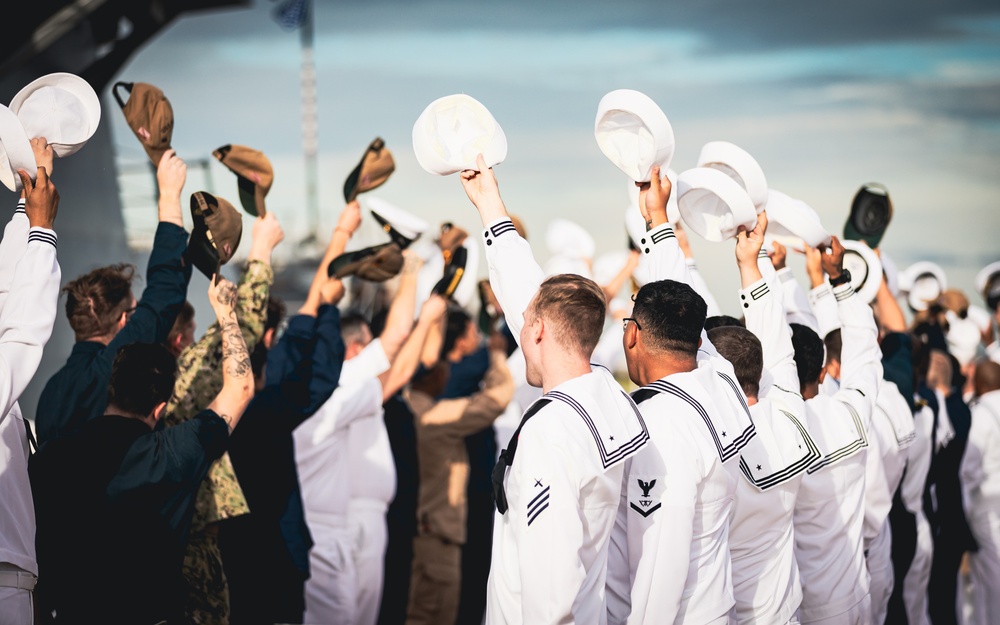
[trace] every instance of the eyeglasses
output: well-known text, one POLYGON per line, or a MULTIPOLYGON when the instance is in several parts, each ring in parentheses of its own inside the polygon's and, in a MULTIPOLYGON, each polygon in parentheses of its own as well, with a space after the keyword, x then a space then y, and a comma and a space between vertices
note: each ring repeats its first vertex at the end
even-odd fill
POLYGON ((631 320, 631 322, 635 323, 637 330, 642 330, 641 326, 636 319, 631 317, 627 317, 622 320, 623 324, 623 333, 627 328, 628 324, 631 320))

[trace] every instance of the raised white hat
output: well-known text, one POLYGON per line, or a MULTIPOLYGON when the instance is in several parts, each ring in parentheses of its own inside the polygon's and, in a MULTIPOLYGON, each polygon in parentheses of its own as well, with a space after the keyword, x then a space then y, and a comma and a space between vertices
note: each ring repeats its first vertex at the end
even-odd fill
POLYGON ((482 103, 465 94, 454 94, 437 99, 428 105, 415 122, 412 133, 413 146, 416 158, 421 167, 430 173, 445 176, 465 170, 477 170, 476 157, 482 153, 487 166, 492 167, 502 162, 507 154, 507 142, 504 132, 494 117, 482 103))
POLYGON ((882 278, 882 265, 880 259, 870 247, 862 241, 848 240, 843 240, 842 243, 845 249, 843 267, 851 273, 851 284, 856 293, 867 303, 873 302, 878 292, 882 278))
POLYGON ((594 259, 592 272, 594 281, 603 286, 611 282, 628 263, 631 252, 626 249, 607 252, 594 259))
POLYGON ((0 105, 0 179, 7 188, 15 192, 20 192, 22 185, 17 169, 25 169, 33 180, 37 177, 36 162, 30 141, 19 119, 8 107, 0 105))
POLYGON ((794 248, 801 246, 803 242, 814 248, 831 243, 831 236, 824 228, 816 211, 803 201, 791 197, 779 191, 769 188, 766 206, 768 222, 765 236, 766 240, 776 240, 786 246, 794 248))
POLYGON ((906 293, 909 306, 913 311, 923 311, 927 309, 928 302, 934 301, 947 287, 947 281, 943 269, 938 265, 929 261, 918 261, 905 269, 900 275, 900 290, 906 293))
MULTIPOLYGON (((675 224, 681 221, 681 217, 679 211, 677 201, 677 172, 669 168, 666 171, 666 175, 672 186, 671 192, 667 204, 667 218, 669 223, 675 224)), ((640 191, 635 182, 628 178, 627 183, 627 191, 629 199, 631 205, 638 207, 639 197, 640 191)))
POLYGON ((592 259, 595 253, 596 245, 591 234, 579 224, 563 218, 555 218, 548 223, 545 237, 547 246, 552 256, 561 256, 569 258, 575 258, 592 259))
POLYGON ((732 178, 719 170, 705 167, 697 167, 680 172, 677 179, 677 199, 679 212, 686 226, 708 241, 718 242, 730 239, 736 235, 741 225, 751 230, 755 225, 757 213, 753 203, 743 187, 732 178))
POLYGON ((653 100, 641 92, 629 89, 620 89, 609 92, 600 100, 595 121, 595 137, 599 147, 609 160, 635 182, 649 182, 653 166, 668 167, 673 156, 675 145, 673 130, 665 114, 653 100))
POLYGON ((992 281, 1000 279, 1000 261, 996 261, 982 268, 976 275, 974 281, 976 292, 987 301, 989 297, 987 292, 990 286, 992 281))
POLYGON ((968 308, 968 319, 972 320, 980 330, 982 332, 986 332, 990 330, 992 323, 992 315, 983 307, 972 304, 968 308))
POLYGON ((60 72, 42 76, 22 88, 11 101, 10 108, 20 119, 29 138, 45 137, 57 157, 69 156, 79 150, 96 132, 101 116, 101 106, 97 94, 88 82, 75 74, 60 72))
POLYGON ((757 213, 764 209, 768 199, 768 189, 767 182, 761 167, 749 153, 732 143, 724 141, 715 141, 704 144, 697 162, 697 167, 709 167, 723 172, 740 184, 746 191, 754 205, 757 213))
POLYGON ((561 255, 552 256, 544 265, 543 270, 546 277, 561 274, 574 274, 589 278, 593 277, 592 270, 586 259, 579 257, 573 257, 561 255))
POLYGON ((381 198, 369 196, 364 198, 364 204, 376 218, 385 228, 390 227, 403 236, 410 240, 415 240, 429 228, 429 224, 424 220, 401 208, 381 198))
POLYGON ((969 318, 962 318, 951 310, 945 312, 948 323, 948 330, 946 334, 946 341, 950 352, 959 362, 963 366, 969 363, 976 355, 978 347, 982 339, 982 331, 976 322, 969 318))

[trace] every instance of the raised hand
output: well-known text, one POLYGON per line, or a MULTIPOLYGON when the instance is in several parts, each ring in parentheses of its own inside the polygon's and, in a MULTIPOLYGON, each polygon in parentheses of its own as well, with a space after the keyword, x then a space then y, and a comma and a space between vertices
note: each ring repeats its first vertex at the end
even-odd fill
POLYGON ((802 249, 797 251, 804 254, 806 259, 806 271, 810 281, 811 288, 814 288, 823 283, 824 279, 822 264, 823 251, 818 248, 814 248, 804 243, 802 249))
POLYGON ((335 278, 331 278, 321 287, 320 294, 320 300, 322 304, 329 305, 337 305, 345 295, 346 291, 342 281, 335 278))
POLYGON ((645 221, 648 230, 667 222, 667 204, 672 188, 671 182, 667 176, 661 176, 661 169, 658 165, 652 170, 650 183, 636 183, 640 190, 639 197, 639 207, 645 221))
POLYGON ((213 279, 209 281, 208 293, 209 301, 221 324, 232 312, 235 319, 234 309, 236 304, 237 292, 236 286, 230 281, 219 275, 213 275, 213 279))
POLYGON ((771 245, 772 249, 768 254, 771 261, 772 265, 776 271, 786 267, 787 250, 783 244, 775 240, 771 245))
POLYGON ((53 173, 53 167, 55 155, 53 150, 44 137, 38 137, 30 140, 30 142, 34 155, 37 167, 44 167, 50 177, 53 173))
POLYGON ((766 211, 762 211, 757 217, 757 222, 752 230, 748 230, 743 226, 739 227, 736 238, 736 253, 737 261, 740 266, 757 266, 757 260, 759 253, 763 246, 767 223, 766 211))
POLYGON ((487 167, 483 157, 481 153, 477 157, 477 170, 465 170, 460 173, 461 181, 467 195, 479 211, 484 224, 507 215, 506 210, 500 195, 496 178, 492 169, 487 167))
POLYGON ((46 170, 43 166, 38 166, 36 180, 33 184, 27 171, 23 169, 18 169, 18 174, 21 180, 23 188, 22 192, 26 200, 25 213, 28 218, 30 227, 39 227, 52 229, 58 211, 59 195, 46 170))
POLYGON ((836 236, 833 236, 830 245, 822 251, 821 260, 823 271, 828 275, 830 279, 837 279, 843 272, 843 261, 845 249, 836 236))
POLYGON ((359 201, 355 200, 346 205, 340 216, 335 230, 343 230, 349 236, 356 232, 362 221, 362 218, 359 201))
POLYGON ((435 321, 443 318, 448 306, 447 300, 443 297, 433 293, 424 303, 421 308, 420 317, 428 321, 435 321))

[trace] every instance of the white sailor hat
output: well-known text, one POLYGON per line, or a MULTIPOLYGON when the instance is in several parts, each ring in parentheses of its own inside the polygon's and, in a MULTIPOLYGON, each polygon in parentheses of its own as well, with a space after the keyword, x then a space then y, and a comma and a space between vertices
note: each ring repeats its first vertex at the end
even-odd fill
POLYGON ((882 249, 879 254, 888 288, 894 297, 898 297, 900 291, 899 276, 899 271, 894 259, 882 249))
POLYGON ((0 105, 0 179, 7 188, 15 192, 20 192, 22 185, 17 169, 25 169, 33 180, 37 177, 37 169, 34 154, 28 137, 18 117, 6 106, 0 105))
POLYGON ((906 294, 908 304, 913 311, 923 311, 927 309, 929 302, 934 302, 947 287, 946 275, 939 265, 929 261, 919 261, 912 264, 900 273, 900 290, 906 294))
MULTIPOLYGON (((669 168, 666 171, 666 175, 672 186, 670 195, 667 204, 667 218, 669 223, 675 224, 681 221, 681 217, 679 211, 677 201, 677 172, 669 168)), ((631 205, 638 207, 640 190, 634 181, 629 179, 627 182, 627 191, 629 199, 631 205)))
POLYGON ((844 269, 849 271, 851 278, 851 284, 856 293, 867 303, 873 302, 878 292, 882 278, 882 265, 878 256, 864 241, 842 240, 845 250, 843 262, 844 269))
POLYGON ((594 260, 592 272, 594 281, 603 286, 611 282, 625 266, 628 262, 631 253, 628 249, 610 251, 600 255, 594 260))
POLYGON ((720 170, 732 178, 743 187, 753 203, 758 214, 764 209, 768 199, 768 189, 767 182, 761 167, 749 153, 732 143, 724 141, 712 141, 704 145, 700 153, 697 163, 697 167, 707 167, 720 170))
POLYGON ((673 156, 675 147, 674 133, 666 116, 656 103, 643 93, 629 89, 618 89, 608 93, 600 100, 595 121, 595 137, 599 147, 609 160, 635 182, 649 182, 653 166, 668 167, 673 156))
POLYGON ((29 138, 45 137, 48 144, 52 146, 55 156, 60 157, 71 155, 80 149, 95 133, 101 119, 101 106, 97 94, 88 82, 75 74, 60 72, 43 76, 33 81, 21 89, 10 102, 10 109, 18 116, 29 138))
POLYGON ((481 152, 488 168, 501 163, 507 155, 507 142, 504 132, 494 117, 482 103, 465 94, 455 94, 440 98, 430 103, 416 120, 412 132, 413 149, 417 160, 421 167, 430 173, 443 176, 466 170, 477 170, 476 158, 481 152))
POLYGON ((992 316, 986 309, 971 303, 967 310, 968 319, 972 320, 980 330, 980 332, 988 332, 992 326, 992 316))
POLYGON ((585 258, 560 255, 554 255, 544 264, 543 271, 546 277, 561 274, 574 274, 589 278, 593 278, 593 273, 591 267, 585 258))
POLYGON ((963 366, 969 363, 976 355, 978 347, 982 340, 982 331, 976 322, 967 317, 963 318, 954 312, 949 310, 945 313, 948 324, 948 330, 946 334, 946 339, 948 350, 959 362, 963 366))
POLYGON ((545 238, 548 249, 553 256, 559 256, 570 258, 592 259, 595 253, 596 246, 592 235, 580 225, 572 221, 561 218, 555 218, 548 223, 545 238))
POLYGON ((981 295, 989 308, 995 310, 1000 301, 1000 260, 989 264, 980 270, 975 277, 974 283, 977 293, 981 295))
POLYGON ((379 197, 365 197, 364 203, 374 217, 395 242, 399 243, 404 250, 411 242, 419 238, 430 226, 427 222, 407 211, 379 197))
POLYGON ((755 225, 757 213, 750 197, 741 185, 720 170, 706 167, 696 167, 681 172, 677 178, 677 199, 679 212, 686 226, 708 241, 718 242, 730 239, 736 235, 741 225, 751 230, 755 225))
POLYGON ((832 238, 824 228, 816 211, 806 203, 774 189, 769 189, 766 205, 768 222, 765 237, 768 241, 776 240, 786 246, 796 248, 804 243, 814 248, 829 244, 832 238))

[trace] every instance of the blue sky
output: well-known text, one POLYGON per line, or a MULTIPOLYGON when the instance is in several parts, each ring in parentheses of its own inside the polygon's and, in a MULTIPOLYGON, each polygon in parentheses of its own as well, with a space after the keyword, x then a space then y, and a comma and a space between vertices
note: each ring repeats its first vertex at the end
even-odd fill
MULTIPOLYGON (((320 154, 321 239, 332 228, 341 207, 342 182, 372 137, 382 136, 397 159, 397 172, 376 194, 435 223, 448 219, 476 232, 478 220, 455 177, 434 177, 418 167, 409 141, 413 122, 429 101, 451 93, 465 92, 486 104, 504 129, 510 145, 507 160, 496 168, 507 207, 524 219, 540 261, 547 257, 542 238, 549 219, 574 219, 593 233, 599 254, 621 249, 625 241, 623 215, 627 200, 621 173, 600 153, 593 136, 594 117, 600 96, 615 88, 636 88, 653 98, 669 117, 678 141, 672 169, 692 167, 704 142, 730 140, 756 156, 771 186, 814 206, 828 230, 840 234, 855 190, 870 180, 887 185, 896 211, 882 248, 902 267, 924 258, 941 263, 952 284, 971 293, 973 276, 986 263, 1000 258, 1000 121, 1000 7, 988 2, 846 2, 836 3, 696 1, 656 2, 434 2, 373 0, 317 3, 315 48, 320 154)), ((300 49, 297 34, 282 30, 270 16, 274 1, 258 0, 249 8, 197 13, 181 19, 138 52, 117 78, 157 84, 169 96, 175 112, 174 145, 185 159, 205 158, 222 143, 242 143, 266 152, 276 169, 269 202, 294 240, 307 228, 300 123, 299 77, 300 49)), ((701 268, 724 311, 734 312, 737 280, 730 244, 712 244, 691 236, 701 268)), ((121 163, 140 162, 145 157, 119 115, 111 115, 121 163)), ((212 183, 225 195, 228 172, 212 163, 212 183)), ((360 240, 379 238, 372 221, 360 240)), ((130 229, 140 233, 153 225, 131 220, 130 229)), ((192 173, 187 191, 207 182, 192 173)))

